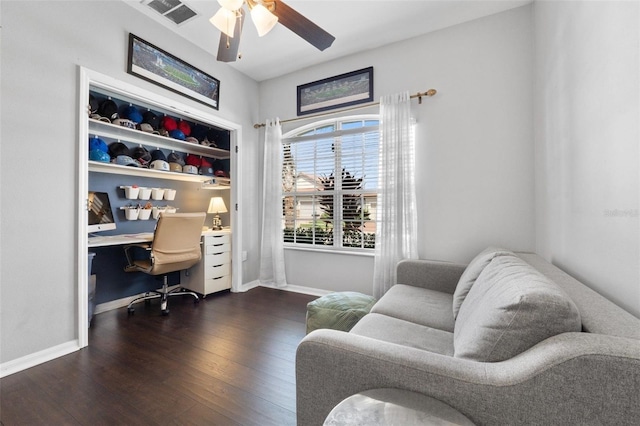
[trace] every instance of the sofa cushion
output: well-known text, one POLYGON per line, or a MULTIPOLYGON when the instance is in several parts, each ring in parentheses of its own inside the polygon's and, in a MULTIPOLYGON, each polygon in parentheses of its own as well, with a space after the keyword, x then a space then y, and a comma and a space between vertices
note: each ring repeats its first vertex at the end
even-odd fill
POLYGON ((581 332, 580 314, 574 303, 563 290, 521 259, 511 256, 497 256, 489 263, 479 276, 460 308, 454 331, 454 356, 478 361, 491 362, 506 360, 526 350, 549 337, 566 332, 581 332))
POLYGON ((370 313, 363 318, 351 329, 350 333, 404 346, 411 347, 453 357, 454 352, 453 341, 453 333, 424 326, 410 322, 380 314, 370 313))
POLYGON ((498 256, 509 255, 514 255, 513 252, 500 248, 490 246, 478 254, 468 265, 461 276, 455 289, 453 296, 453 302, 452 306, 453 310, 453 318, 456 319, 461 305, 480 274, 491 261, 493 259, 498 256))
POLYGON ((385 295, 372 307, 371 312, 378 313, 426 326, 446 331, 453 332, 454 328, 454 321, 451 309, 452 298, 452 294, 427 289, 403 284, 396 284, 384 294, 385 295))

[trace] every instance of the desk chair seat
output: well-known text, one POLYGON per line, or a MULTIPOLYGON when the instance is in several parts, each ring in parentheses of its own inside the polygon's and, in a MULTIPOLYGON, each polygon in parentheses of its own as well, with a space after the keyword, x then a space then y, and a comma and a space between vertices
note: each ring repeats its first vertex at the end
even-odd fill
POLYGON ((159 217, 151 244, 135 244, 129 245, 124 248, 128 263, 125 268, 125 272, 141 272, 151 275, 164 277, 162 289, 148 292, 144 295, 133 300, 128 306, 128 313, 133 314, 136 310, 131 306, 141 301, 147 302, 157 298, 161 298, 161 311, 163 315, 168 315, 169 311, 168 306, 168 296, 189 295, 194 296, 196 304, 199 300, 197 293, 178 288, 170 291, 168 287, 168 274, 174 272, 190 268, 201 260, 200 239, 206 213, 162 213, 159 217), (134 260, 131 255, 132 248, 144 249, 148 256, 140 260, 134 260))

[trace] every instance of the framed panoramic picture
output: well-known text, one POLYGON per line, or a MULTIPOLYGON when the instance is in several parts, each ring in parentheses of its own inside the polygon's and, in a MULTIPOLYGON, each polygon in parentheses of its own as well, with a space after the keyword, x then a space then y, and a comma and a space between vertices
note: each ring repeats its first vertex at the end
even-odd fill
POLYGON ((153 83, 219 110, 219 97, 220 81, 204 72, 146 41, 130 33, 127 72, 138 77, 153 83))
POLYGON ((373 101, 373 66, 363 69, 343 74, 306 84, 297 86, 297 114, 302 115, 314 113, 373 101))

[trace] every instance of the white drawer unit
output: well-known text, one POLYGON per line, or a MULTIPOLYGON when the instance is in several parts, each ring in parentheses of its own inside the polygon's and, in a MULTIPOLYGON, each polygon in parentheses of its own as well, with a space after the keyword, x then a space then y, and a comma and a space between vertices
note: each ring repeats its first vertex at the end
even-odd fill
POLYGON ((181 286, 185 288, 196 292, 206 297, 206 295, 231 288, 231 236, 230 231, 213 231, 205 233, 202 238, 202 259, 200 262, 189 269, 181 272, 181 286))

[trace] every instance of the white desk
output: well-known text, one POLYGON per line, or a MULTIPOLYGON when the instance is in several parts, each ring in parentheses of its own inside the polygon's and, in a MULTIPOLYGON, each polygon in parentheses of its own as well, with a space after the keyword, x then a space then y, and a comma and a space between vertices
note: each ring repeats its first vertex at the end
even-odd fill
MULTIPOLYGON (((153 240, 154 232, 142 232, 144 233, 128 234, 124 234, 105 236, 96 236, 88 237, 88 248, 97 247, 101 247, 130 244, 150 242, 153 240)), ((229 233, 230 231, 226 229, 219 231, 209 229, 204 231, 203 229, 202 236, 216 235, 221 232, 225 232, 229 233)))
POLYGON ((147 233, 128 234, 124 234, 108 236, 100 236, 88 237, 88 248, 132 244, 150 242, 153 240, 153 232, 145 232, 147 233))

